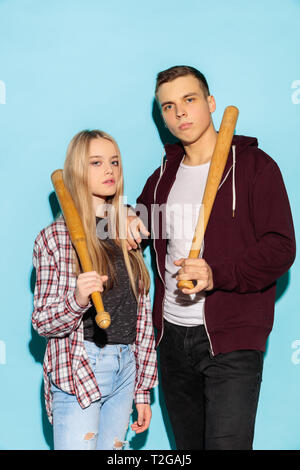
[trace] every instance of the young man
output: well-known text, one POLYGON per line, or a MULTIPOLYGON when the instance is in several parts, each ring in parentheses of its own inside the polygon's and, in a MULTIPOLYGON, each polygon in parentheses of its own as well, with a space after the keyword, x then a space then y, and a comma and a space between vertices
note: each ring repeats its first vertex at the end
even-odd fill
MULTIPOLYGON (((148 224, 156 257, 157 269, 153 314, 159 348, 163 390, 178 449, 251 449, 263 366, 263 354, 268 336, 272 328, 275 298, 276 280, 288 270, 295 258, 295 238, 288 198, 279 168, 274 161, 259 148, 255 138, 234 135, 228 159, 206 231, 201 258, 187 259, 205 186, 210 163, 217 137, 211 116, 216 107, 215 100, 210 94, 205 77, 193 67, 178 66, 159 73, 157 78, 156 95, 166 126, 179 140, 179 144, 167 145, 164 164, 151 175, 137 201, 148 209, 148 224), (195 289, 179 291, 176 283, 182 279, 197 281, 195 289)), ((140 242, 139 234, 136 230, 133 238, 140 242)), ((135 247, 134 239, 129 242, 135 247)))

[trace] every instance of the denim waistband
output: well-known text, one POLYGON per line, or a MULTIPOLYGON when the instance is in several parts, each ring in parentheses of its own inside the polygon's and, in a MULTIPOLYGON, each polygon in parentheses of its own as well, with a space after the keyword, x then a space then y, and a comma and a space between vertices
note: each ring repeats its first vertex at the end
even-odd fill
POLYGON ((108 344, 102 347, 97 346, 96 344, 90 341, 88 341, 84 340, 84 345, 87 352, 96 353, 103 353, 113 355, 118 355, 123 352, 125 353, 128 352, 133 351, 133 345, 131 344, 108 344))

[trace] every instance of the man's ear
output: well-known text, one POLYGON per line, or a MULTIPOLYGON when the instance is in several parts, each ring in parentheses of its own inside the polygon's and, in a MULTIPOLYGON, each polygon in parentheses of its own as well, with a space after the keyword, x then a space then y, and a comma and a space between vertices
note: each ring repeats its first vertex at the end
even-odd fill
POLYGON ((213 113, 215 111, 216 107, 216 103, 214 97, 211 95, 210 94, 207 98, 208 103, 210 112, 213 113))

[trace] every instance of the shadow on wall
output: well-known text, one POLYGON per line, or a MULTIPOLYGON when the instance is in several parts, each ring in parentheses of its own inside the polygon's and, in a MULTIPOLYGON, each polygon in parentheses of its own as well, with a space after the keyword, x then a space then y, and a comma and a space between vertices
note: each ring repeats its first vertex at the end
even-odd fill
MULTIPOLYGON (((287 290, 289 286, 290 282, 290 271, 287 271, 286 273, 277 280, 276 287, 275 309, 275 313, 274 322, 276 325, 276 303, 284 294, 287 290)), ((270 336, 267 340, 265 354, 265 358, 268 352, 269 342, 269 340, 270 336)))
MULTIPOLYGON (((31 339, 29 343, 29 350, 31 354, 34 358, 36 362, 39 362, 43 366, 44 357, 47 344, 47 340, 43 337, 38 334, 31 325, 31 339)), ((42 379, 40 396, 41 400, 42 422, 43 431, 46 443, 52 451, 54 447, 53 440, 53 430, 52 426, 49 421, 46 410, 45 406, 44 391, 44 382, 42 379)), ((49 197, 49 203, 51 208, 53 220, 54 220, 59 216, 61 212, 59 203, 55 194, 55 192, 52 192, 49 197)), ((30 289, 33 295, 35 284, 36 278, 35 269, 33 268, 31 272, 30 281, 30 289)), ((41 367, 41 375, 43 372, 43 367, 41 367)))
POLYGON ((157 103, 155 99, 153 100, 152 111, 152 117, 159 134, 160 139, 163 145, 167 143, 172 144, 178 142, 178 139, 170 133, 170 132, 165 125, 161 115, 161 112, 157 103))
MULTIPOLYGON (((160 376, 160 372, 159 361, 158 363, 158 378, 159 382, 158 389, 159 404, 165 428, 166 433, 169 441, 170 449, 176 450, 175 440, 172 431, 171 425, 169 420, 167 411, 163 395, 163 392, 160 383, 161 381, 160 376)), ((130 441, 130 448, 134 450, 140 450, 144 448, 147 442, 148 430, 140 434, 137 434, 132 437, 130 441)), ((134 423, 137 419, 137 412, 135 408, 132 414, 132 420, 134 423)), ((151 407, 154 402, 154 392, 155 391, 151 390, 151 407)), ((161 432, 163 433, 164 431, 162 428, 161 432)), ((150 426, 151 429, 151 423, 150 426)))
MULTIPOLYGON (((47 343, 45 338, 40 336, 31 325, 31 339, 29 343, 29 350, 35 361, 41 364, 41 376, 43 368, 42 370, 43 361, 47 343)), ((45 440, 50 449, 53 450, 53 433, 52 426, 49 421, 46 411, 44 397, 44 383, 42 378, 40 390, 41 410, 42 427, 45 440)), ((32 293, 34 293, 35 281, 36 280, 35 269, 33 269, 31 274, 30 281, 30 288, 32 293)))
POLYGON ((290 271, 288 271, 281 277, 277 280, 276 291, 276 302, 281 298, 287 289, 289 285, 290 281, 290 271))
MULTIPOLYGON (((46 348, 47 342, 46 338, 39 335, 31 325, 31 339, 29 343, 29 349, 31 354, 34 358, 36 362, 38 362, 43 365, 44 356, 46 348)), ((53 435, 53 430, 52 426, 49 422, 45 406, 44 393, 44 383, 42 379, 40 392, 42 419, 42 425, 44 437, 46 442, 50 449, 50 450, 54 450, 53 435)), ((54 220, 61 214, 60 206, 56 197, 55 192, 52 192, 49 197, 49 203, 51 208, 53 220, 54 220)), ((35 269, 33 268, 31 273, 30 280, 30 289, 33 295, 34 292, 36 277, 35 269)), ((42 373, 42 366, 41 368, 41 375, 42 373)))

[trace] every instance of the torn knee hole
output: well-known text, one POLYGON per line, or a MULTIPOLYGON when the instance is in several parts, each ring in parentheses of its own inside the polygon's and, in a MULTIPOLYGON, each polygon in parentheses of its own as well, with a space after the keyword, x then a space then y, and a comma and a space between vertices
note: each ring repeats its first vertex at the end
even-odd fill
POLYGON ((114 449, 121 449, 126 443, 126 441, 121 441, 117 438, 115 438, 114 443, 114 449))
POLYGON ((84 440, 90 440, 94 438, 95 437, 95 433, 90 432, 86 434, 85 433, 84 440))

